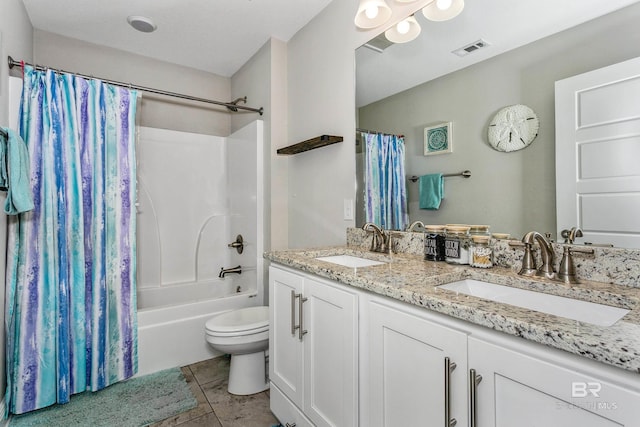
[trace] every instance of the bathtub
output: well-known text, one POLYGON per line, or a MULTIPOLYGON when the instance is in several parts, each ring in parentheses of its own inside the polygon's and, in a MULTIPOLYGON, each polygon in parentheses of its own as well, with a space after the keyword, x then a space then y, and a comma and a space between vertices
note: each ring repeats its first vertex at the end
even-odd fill
POLYGON ((204 337, 204 326, 207 320, 215 314, 234 309, 261 305, 255 286, 245 286, 249 277, 229 276, 223 279, 215 279, 204 282, 188 283, 138 290, 138 346, 139 364, 138 375, 145 375, 165 369, 190 364, 221 355, 209 346, 204 337))

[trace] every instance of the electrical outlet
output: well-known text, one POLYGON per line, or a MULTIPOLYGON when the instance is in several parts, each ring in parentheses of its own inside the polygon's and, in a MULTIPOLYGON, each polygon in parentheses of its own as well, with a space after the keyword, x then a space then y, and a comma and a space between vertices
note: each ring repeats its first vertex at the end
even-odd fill
POLYGON ((344 220, 352 220, 354 219, 354 215, 353 200, 351 199, 344 199, 344 220))

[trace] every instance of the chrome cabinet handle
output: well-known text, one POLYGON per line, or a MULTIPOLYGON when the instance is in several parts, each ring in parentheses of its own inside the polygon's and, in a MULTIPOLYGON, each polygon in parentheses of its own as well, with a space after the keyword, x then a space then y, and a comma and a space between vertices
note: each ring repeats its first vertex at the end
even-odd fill
POLYGON ((482 380, 482 376, 476 373, 475 369, 470 369, 469 397, 470 409, 470 427, 477 427, 477 386, 482 380))
POLYGON ((307 301, 309 299, 307 298, 302 297, 302 294, 299 294, 299 318, 298 337, 300 341, 302 341, 304 336, 308 331, 304 329, 303 324, 303 303, 307 301))
POLYGON ((450 417, 450 399, 451 389, 450 376, 453 371, 457 366, 455 362, 451 362, 449 357, 445 357, 444 362, 444 405, 445 423, 445 427, 452 427, 457 424, 457 420, 450 417))
POLYGON ((295 323, 295 302, 297 298, 301 297, 301 294, 296 294, 294 290, 291 290, 291 335, 295 335, 296 330, 300 328, 300 325, 296 326, 295 323))

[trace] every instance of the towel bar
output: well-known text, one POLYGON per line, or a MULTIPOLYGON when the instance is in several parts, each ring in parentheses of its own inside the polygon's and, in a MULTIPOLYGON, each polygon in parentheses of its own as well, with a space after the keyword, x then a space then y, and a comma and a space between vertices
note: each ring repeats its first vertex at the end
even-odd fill
MULTIPOLYGON (((467 178, 471 177, 471 173, 468 169, 464 171, 459 173, 449 174, 444 174, 443 177, 454 177, 461 176, 465 178, 467 178)), ((408 179, 413 182, 417 182, 419 179, 419 177, 415 175, 408 179)))

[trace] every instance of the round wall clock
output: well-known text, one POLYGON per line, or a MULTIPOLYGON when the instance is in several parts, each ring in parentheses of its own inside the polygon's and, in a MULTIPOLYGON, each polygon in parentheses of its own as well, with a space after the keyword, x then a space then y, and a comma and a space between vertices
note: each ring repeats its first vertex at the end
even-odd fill
POLYGON ((539 127, 539 120, 535 112, 529 107, 525 105, 511 105, 503 108, 495 114, 488 128, 488 139, 491 146, 498 151, 509 152, 519 150, 524 148, 531 144, 537 135, 539 127))

